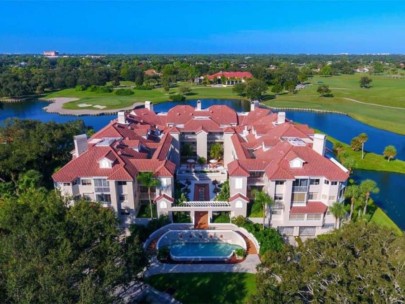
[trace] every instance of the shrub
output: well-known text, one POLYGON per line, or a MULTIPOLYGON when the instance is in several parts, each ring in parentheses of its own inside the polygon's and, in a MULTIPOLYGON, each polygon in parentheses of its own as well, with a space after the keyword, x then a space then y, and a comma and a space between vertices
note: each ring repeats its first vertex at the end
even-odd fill
POLYGON ((84 91, 88 88, 84 85, 77 85, 75 88, 76 91, 84 91))
POLYGON ((248 219, 242 216, 237 217, 232 219, 232 223, 240 227, 244 228, 249 232, 256 238, 260 245, 260 254, 262 255, 268 252, 277 252, 281 251, 284 246, 284 242, 282 237, 276 229, 272 228, 263 228, 262 225, 253 223, 248 219))
POLYGON ((170 256, 170 249, 167 247, 163 247, 158 250, 157 258, 160 260, 168 260, 170 256))
POLYGON ((169 100, 176 101, 183 101, 185 100, 185 96, 184 96, 180 94, 174 94, 169 97, 171 99, 169 100))
POLYGON ((112 87, 108 86, 99 86, 94 85, 90 86, 87 90, 91 92, 102 93, 108 93, 112 92, 112 87))
POLYGON ((155 87, 151 85, 140 85, 135 87, 137 88, 135 89, 140 90, 151 90, 155 87))
POLYGON ((198 161, 198 164, 202 165, 206 163, 207 162, 206 158, 202 157, 199 157, 197 161, 198 161))
POLYGON ((115 94, 121 96, 129 96, 134 94, 133 90, 129 89, 117 89, 119 90, 115 90, 115 94))
POLYGON ((170 223, 170 219, 166 216, 161 216, 157 219, 154 219, 149 222, 147 226, 139 225, 131 225, 130 230, 131 234, 136 233, 138 234, 141 241, 143 242, 147 240, 150 234, 162 227, 170 223))
POLYGON ((242 248, 239 248, 235 249, 235 254, 240 257, 245 257, 246 255, 246 251, 242 248))

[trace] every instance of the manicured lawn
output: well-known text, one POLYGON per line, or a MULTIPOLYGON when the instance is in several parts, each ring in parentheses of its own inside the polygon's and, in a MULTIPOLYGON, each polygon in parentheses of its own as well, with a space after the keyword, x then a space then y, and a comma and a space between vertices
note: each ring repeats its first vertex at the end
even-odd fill
POLYGON ((376 223, 379 225, 384 226, 390 228, 395 231, 398 235, 403 235, 403 232, 392 220, 381 208, 377 208, 373 215, 371 219, 371 221, 376 223))
MULTIPOLYGON (((344 150, 341 154, 346 153, 347 155, 355 160, 355 164, 354 169, 359 169, 379 171, 394 172, 401 173, 405 174, 405 161, 395 159, 388 162, 383 155, 372 153, 366 153, 364 159, 361 159, 361 151, 353 151, 350 146, 342 142, 344 150)), ((331 138, 328 134, 327 139, 334 144, 339 141, 332 137, 331 138)))
POLYGON ((254 274, 235 273, 190 273, 186 274, 170 274, 158 275, 151 277, 147 280, 151 285, 161 291, 165 291, 172 294, 175 299, 185 304, 190 303, 194 304, 201 303, 246 303, 249 298, 256 292, 256 283, 254 274))
MULTIPOLYGON (((66 103, 63 107, 67 109, 92 109, 97 110, 97 108, 91 107, 80 107, 77 105, 82 104, 97 105, 106 106, 106 109, 117 109, 127 107, 132 105, 136 102, 142 102, 149 100, 155 103, 165 102, 170 100, 170 95, 178 93, 178 88, 172 88, 169 92, 165 92, 161 87, 157 89, 149 90, 134 90, 134 95, 126 96, 119 96, 114 94, 114 92, 108 93, 101 93, 86 91, 77 91, 74 89, 67 89, 52 93, 47 95, 45 98, 65 97, 72 97, 79 98, 79 100, 66 103)), ((188 95, 184 96, 188 99, 241 99, 241 97, 232 92, 232 87, 223 88, 198 86, 191 86, 186 84, 192 88, 192 92, 188 95)))
POLYGON ((373 88, 367 89, 362 89, 359 85, 359 80, 363 75, 356 74, 354 75, 348 75, 328 77, 321 77, 317 76, 310 79, 311 85, 295 94, 287 94, 279 95, 274 99, 265 102, 268 106, 276 107, 307 108, 325 110, 330 110, 343 112, 358 120, 373 126, 401 134, 405 134, 405 79, 394 79, 383 76, 377 76, 371 75, 373 88), (319 81, 330 86, 334 97, 330 98, 322 97, 316 92, 319 81), (356 103, 344 98, 351 98, 363 102, 388 106, 401 107, 402 109, 396 109, 384 108, 376 106, 356 103))

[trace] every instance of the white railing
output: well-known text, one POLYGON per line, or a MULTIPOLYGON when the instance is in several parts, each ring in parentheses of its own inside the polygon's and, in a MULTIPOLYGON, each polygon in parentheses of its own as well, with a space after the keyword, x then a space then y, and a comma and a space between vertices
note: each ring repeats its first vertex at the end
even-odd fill
POLYGON ((292 191, 295 192, 308 192, 308 186, 293 186, 293 187, 292 191))
POLYGON ((229 202, 225 201, 187 201, 189 202, 185 202, 180 205, 176 205, 173 207, 229 207, 231 206, 229 202))

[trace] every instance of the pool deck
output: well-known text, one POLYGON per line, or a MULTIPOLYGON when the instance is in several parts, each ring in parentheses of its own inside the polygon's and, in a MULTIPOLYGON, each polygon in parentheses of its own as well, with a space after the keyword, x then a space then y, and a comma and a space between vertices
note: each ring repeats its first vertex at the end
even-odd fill
POLYGON ((234 264, 168 264, 159 262, 156 257, 152 258, 149 268, 144 272, 145 277, 147 277, 159 274, 172 273, 209 273, 222 272, 245 273, 257 273, 256 267, 261 263, 258 254, 249 254, 243 262, 234 264))

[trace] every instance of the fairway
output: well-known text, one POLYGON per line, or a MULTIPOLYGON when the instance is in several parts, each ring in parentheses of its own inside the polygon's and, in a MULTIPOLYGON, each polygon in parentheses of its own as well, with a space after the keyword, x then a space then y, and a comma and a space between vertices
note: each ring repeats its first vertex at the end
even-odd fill
MULTIPOLYGON (((290 93, 278 95, 273 99, 265 101, 266 105, 277 108, 297 108, 334 111, 343 112, 362 122, 378 128, 405 135, 405 79, 396 79, 383 76, 370 76, 373 80, 371 89, 360 88, 359 81, 363 74, 326 77, 315 76, 309 80, 310 85, 294 94, 290 93), (335 97, 320 97, 316 90, 320 83, 329 85, 335 97)), ((88 109, 95 109, 96 105, 106 106, 106 109, 118 109, 130 106, 134 103, 149 100, 155 103, 169 101, 172 94, 178 93, 178 88, 172 88, 167 93, 161 88, 150 90, 134 90, 134 95, 128 96, 118 96, 113 93, 100 93, 85 91, 77 91, 73 89, 67 89, 51 93, 45 97, 49 99, 56 97, 75 97, 80 99, 62 105, 66 109, 81 109, 79 105, 84 103, 91 105, 88 109)), ((192 86, 183 82, 177 85, 187 85, 191 87, 192 92, 184 97, 188 99, 243 99, 234 93, 231 86, 226 88, 218 87, 192 86)))
POLYGON ((185 304, 210 303, 232 303, 239 304, 246 303, 256 291, 256 280, 254 274, 236 273, 183 273, 179 274, 168 274, 158 275, 148 278, 147 282, 158 290, 167 292, 173 295, 175 299, 185 304))
POLYGON ((373 87, 369 89, 360 88, 359 81, 364 74, 356 74, 354 75, 348 75, 328 77, 324 77, 316 76, 309 80, 310 84, 304 89, 299 91, 295 94, 285 94, 279 95, 274 99, 265 102, 268 106, 275 107, 299 108, 338 111, 346 113, 358 120, 367 124, 383 129, 401 134, 405 134, 405 79, 395 79, 382 76, 366 75, 373 79, 372 83, 373 87), (316 91, 319 84, 328 84, 334 97, 320 97, 316 91), (358 103, 349 99, 366 103, 367 104, 358 103), (397 107, 397 109, 387 107, 397 107))
MULTIPOLYGON (((170 100, 170 95, 178 93, 178 88, 172 88, 169 92, 165 92, 161 87, 157 89, 149 90, 134 90, 134 95, 126 96, 119 96, 113 93, 101 93, 86 91, 77 91, 74 89, 66 89, 46 95, 46 99, 51 99, 57 97, 72 97, 79 98, 78 100, 67 103, 63 105, 63 108, 68 109, 84 109, 79 106, 81 104, 87 104, 92 106, 85 109, 97 109, 93 107, 96 105, 106 106, 106 109, 118 109, 130 106, 136 102, 143 102, 147 100, 157 103, 168 101, 170 100)), ((241 97, 232 92, 232 88, 230 87, 223 88, 198 86, 191 86, 192 92, 184 97, 188 99, 242 99, 241 97)))

